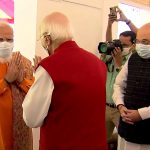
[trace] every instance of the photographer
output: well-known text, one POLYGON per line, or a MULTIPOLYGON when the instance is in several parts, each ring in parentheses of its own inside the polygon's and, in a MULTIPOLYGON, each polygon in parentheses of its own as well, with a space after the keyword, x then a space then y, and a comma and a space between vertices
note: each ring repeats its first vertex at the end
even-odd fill
MULTIPOLYGON (((136 38, 136 33, 135 35, 136 30, 136 26, 132 26, 132 30, 133 28, 135 32, 131 31, 126 31, 121 33, 119 37, 119 41, 121 42, 121 46, 120 47, 116 46, 115 47, 112 51, 108 56, 107 52, 101 54, 101 59, 106 63, 107 67, 107 74, 106 93, 106 124, 107 134, 107 138, 108 144, 111 140, 112 134, 115 127, 117 128, 119 123, 119 119, 120 115, 112 99, 113 90, 113 86, 117 75, 122 67, 122 66, 126 61, 131 53, 134 49, 134 42, 136 38)), ((111 28, 112 23, 115 21, 112 16, 109 15, 108 26, 106 36, 106 40, 108 41, 112 41, 111 28), (108 34, 109 33, 111 34, 108 34)), ((125 21, 125 19, 127 20, 124 14, 120 11, 119 10, 120 18, 119 20, 125 21)), ((115 46, 115 41, 114 44, 115 46)), ((108 46, 109 48, 109 43, 108 46)), ((128 24, 130 24, 131 22, 128 24)))

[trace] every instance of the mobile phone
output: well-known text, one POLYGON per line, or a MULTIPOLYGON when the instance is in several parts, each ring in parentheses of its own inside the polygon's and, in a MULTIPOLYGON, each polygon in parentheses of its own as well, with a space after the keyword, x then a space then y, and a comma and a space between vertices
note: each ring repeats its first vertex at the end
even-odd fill
POLYGON ((110 7, 110 15, 117 19, 117 6, 113 6, 115 7, 110 7))

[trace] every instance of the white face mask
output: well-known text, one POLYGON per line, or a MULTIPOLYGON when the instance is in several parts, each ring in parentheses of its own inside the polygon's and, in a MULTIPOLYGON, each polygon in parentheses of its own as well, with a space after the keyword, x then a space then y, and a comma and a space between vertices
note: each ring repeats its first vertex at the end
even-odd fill
POLYGON ((13 48, 13 43, 8 42, 4 41, 5 42, 0 42, 0 58, 6 59, 11 56, 13 48))
POLYGON ((122 55, 123 56, 128 55, 130 51, 130 47, 126 48, 123 48, 122 55))
POLYGON ((145 59, 149 59, 150 57, 150 45, 138 44, 136 44, 136 50, 139 56, 145 59))

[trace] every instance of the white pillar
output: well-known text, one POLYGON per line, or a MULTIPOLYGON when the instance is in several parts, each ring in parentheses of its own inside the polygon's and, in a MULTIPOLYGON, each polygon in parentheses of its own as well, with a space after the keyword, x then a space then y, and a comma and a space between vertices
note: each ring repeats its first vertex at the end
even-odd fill
POLYGON ((25 56, 31 60, 34 56, 35 54, 36 36, 36 26, 37 8, 37 0, 16 0, 14 1, 15 9, 14 15, 15 17, 14 32, 15 38, 14 36, 15 44, 14 42, 15 48, 14 46, 14 51, 19 51, 25 56))

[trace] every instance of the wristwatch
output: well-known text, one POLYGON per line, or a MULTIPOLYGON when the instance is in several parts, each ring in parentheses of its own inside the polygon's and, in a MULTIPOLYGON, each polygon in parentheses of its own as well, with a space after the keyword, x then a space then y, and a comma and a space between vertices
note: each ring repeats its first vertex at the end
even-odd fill
POLYGON ((127 20, 125 21, 128 26, 131 22, 131 20, 127 20))

